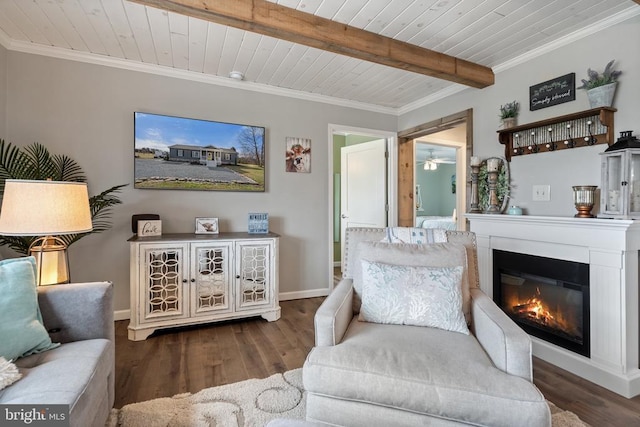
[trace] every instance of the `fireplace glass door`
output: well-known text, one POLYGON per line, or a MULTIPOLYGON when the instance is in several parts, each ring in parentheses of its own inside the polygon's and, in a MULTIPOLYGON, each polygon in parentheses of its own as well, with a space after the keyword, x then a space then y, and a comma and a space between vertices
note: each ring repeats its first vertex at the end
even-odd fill
POLYGON ((532 335, 586 356, 589 354, 588 265, 560 260, 494 250, 494 298, 503 311, 528 333, 532 335))

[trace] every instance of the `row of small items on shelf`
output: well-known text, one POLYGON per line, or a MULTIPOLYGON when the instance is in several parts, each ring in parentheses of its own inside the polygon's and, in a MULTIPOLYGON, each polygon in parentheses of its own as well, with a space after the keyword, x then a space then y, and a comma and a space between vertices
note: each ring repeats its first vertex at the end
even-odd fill
POLYGON ((545 128, 543 127, 537 128, 526 134, 515 133, 513 143, 513 154, 524 154, 525 147, 531 152, 538 153, 543 145, 549 151, 555 151, 558 147, 557 143, 561 142, 567 148, 573 148, 579 146, 583 139, 586 146, 591 146, 597 144, 598 140, 597 135, 606 133, 606 128, 598 122, 594 127, 594 120, 589 120, 584 123, 580 120, 575 124, 569 123, 565 126, 562 124, 557 124, 550 127, 546 128, 547 137, 545 142, 544 134, 545 128), (592 125, 595 129, 595 134, 592 130, 592 125), (540 137, 541 141, 536 140, 540 137))

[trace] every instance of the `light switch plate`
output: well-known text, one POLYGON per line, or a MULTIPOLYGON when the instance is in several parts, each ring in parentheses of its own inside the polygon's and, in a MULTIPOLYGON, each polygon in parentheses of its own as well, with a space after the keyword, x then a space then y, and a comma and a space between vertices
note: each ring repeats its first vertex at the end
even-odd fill
POLYGON ((550 185, 533 185, 533 189, 532 200, 535 201, 550 201, 550 185))

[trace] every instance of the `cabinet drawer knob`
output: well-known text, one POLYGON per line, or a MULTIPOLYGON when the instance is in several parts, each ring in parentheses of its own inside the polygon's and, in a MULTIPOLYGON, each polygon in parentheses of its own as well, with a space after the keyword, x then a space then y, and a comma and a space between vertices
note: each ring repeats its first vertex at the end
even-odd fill
POLYGON ((191 281, 193 283, 196 281, 195 278, 192 278, 191 281))
POLYGON ((240 279, 240 275, 236 275, 236 279, 240 279))
POLYGON ((187 279, 183 279, 182 281, 183 283, 187 283, 187 279))

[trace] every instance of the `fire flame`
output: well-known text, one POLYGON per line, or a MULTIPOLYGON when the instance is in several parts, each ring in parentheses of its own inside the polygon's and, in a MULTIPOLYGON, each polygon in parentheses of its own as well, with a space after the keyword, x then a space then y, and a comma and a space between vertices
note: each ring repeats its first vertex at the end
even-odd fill
POLYGON ((540 292, 539 288, 536 288, 536 292, 534 296, 526 301, 524 305, 527 306, 527 310, 526 314, 531 317, 533 317, 540 323, 545 325, 549 325, 555 323, 555 317, 551 313, 547 307, 540 298, 540 292))
POLYGON ((534 295, 523 301, 516 300, 511 304, 512 312, 523 319, 550 328, 563 331, 568 334, 581 335, 577 330, 577 323, 570 319, 574 316, 569 315, 569 318, 565 318, 568 313, 564 313, 557 306, 555 310, 547 304, 541 296, 539 287, 536 287, 536 291, 534 295))

